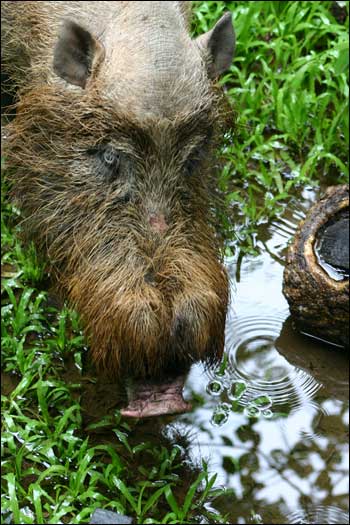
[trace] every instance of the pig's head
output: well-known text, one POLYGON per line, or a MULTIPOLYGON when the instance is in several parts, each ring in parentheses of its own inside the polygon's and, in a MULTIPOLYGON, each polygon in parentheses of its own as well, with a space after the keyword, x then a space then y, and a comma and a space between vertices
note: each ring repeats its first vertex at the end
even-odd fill
POLYGON ((220 260, 220 245, 215 233, 213 205, 215 197, 214 152, 221 129, 221 96, 213 86, 213 80, 231 65, 234 46, 234 36, 230 14, 225 14, 211 31, 194 40, 190 40, 183 15, 176 12, 177 2, 129 2, 125 4, 157 4, 157 12, 131 9, 112 20, 101 34, 93 34, 70 19, 63 23, 53 50, 53 67, 46 85, 33 88, 20 102, 9 145, 9 153, 16 168, 16 193, 27 215, 27 229, 49 256, 58 274, 58 282, 82 316, 89 336, 92 356, 97 366, 117 375, 154 378, 185 373, 197 360, 213 362, 221 357, 224 344, 224 330, 228 296, 228 279, 220 260))

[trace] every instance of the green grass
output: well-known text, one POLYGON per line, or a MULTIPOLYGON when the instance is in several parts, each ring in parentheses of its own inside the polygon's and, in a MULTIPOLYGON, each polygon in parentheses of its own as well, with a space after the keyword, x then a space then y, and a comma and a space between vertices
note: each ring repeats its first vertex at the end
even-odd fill
POLYGON ((348 181, 349 110, 348 105, 348 58, 349 54, 348 25, 349 2, 343 2, 347 17, 344 24, 338 23, 331 11, 334 2, 320 1, 309 2, 268 1, 264 2, 197 2, 193 34, 208 30, 226 8, 232 10, 237 42, 235 57, 231 69, 221 79, 228 96, 235 106, 238 118, 234 131, 226 137, 223 154, 226 165, 221 177, 222 188, 226 190, 228 203, 233 208, 235 220, 230 237, 240 240, 240 250, 254 252, 254 235, 258 225, 283 212, 296 190, 305 185, 318 185, 331 177, 335 183, 348 181))
MULTIPOLYGON (((202 514, 210 523, 225 522, 224 517, 207 512, 202 504, 221 494, 214 487, 216 475, 211 475, 206 464, 190 468, 185 466, 183 449, 166 442, 139 441, 137 429, 122 422, 117 412, 108 422, 112 441, 95 444, 92 434, 84 430, 82 409, 79 396, 84 340, 77 315, 66 307, 58 308, 50 305, 44 260, 39 262, 34 246, 24 247, 20 240, 19 213, 7 200, 7 189, 4 182, 1 202, 2 270, 2 370, 5 374, 2 397, 2 516, 13 513, 13 523, 87 523, 94 508, 103 507, 136 517, 139 523, 196 523, 202 514), (72 360, 78 380, 64 380, 67 360, 72 360)), ((332 13, 333 2, 288 2, 196 2, 193 35, 210 29, 226 8, 232 10, 237 38, 236 53, 232 68, 220 79, 238 115, 235 129, 225 137, 222 152, 225 162, 219 185, 227 193, 227 203, 233 218, 227 216, 226 225, 234 241, 228 245, 228 253, 237 247, 244 252, 255 253, 254 237, 259 225, 280 214, 304 185, 319 185, 330 179, 340 183, 348 180, 348 19, 338 22, 332 13)), ((103 420, 90 429, 95 431, 107 423, 103 420)), ((348 12, 349 2, 339 2, 348 12)))

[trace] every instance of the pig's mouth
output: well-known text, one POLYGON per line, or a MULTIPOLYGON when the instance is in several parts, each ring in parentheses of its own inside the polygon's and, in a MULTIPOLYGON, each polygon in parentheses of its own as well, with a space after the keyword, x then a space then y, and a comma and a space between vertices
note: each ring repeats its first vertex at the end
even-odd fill
POLYGON ((176 414, 187 412, 192 409, 192 405, 184 400, 182 393, 185 377, 184 375, 179 377, 160 382, 142 381, 137 382, 135 381, 130 384, 127 389, 129 405, 121 410, 121 414, 126 417, 137 418, 176 414))

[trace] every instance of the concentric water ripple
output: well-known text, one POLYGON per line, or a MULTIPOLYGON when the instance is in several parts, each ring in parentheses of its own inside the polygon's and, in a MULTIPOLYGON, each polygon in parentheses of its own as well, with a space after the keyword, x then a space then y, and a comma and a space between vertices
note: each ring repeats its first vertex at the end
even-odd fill
POLYGON ((258 395, 266 394, 271 398, 274 405, 288 403, 291 409, 304 404, 306 400, 312 400, 321 386, 314 378, 304 371, 291 366, 280 354, 275 347, 275 342, 280 332, 284 319, 275 315, 271 317, 247 317, 237 319, 232 328, 233 341, 228 340, 229 361, 232 374, 230 378, 240 381, 246 381, 247 389, 240 402, 246 404, 258 395))
MULTIPOLYGON (((242 495, 242 503, 237 501, 238 510, 231 510, 232 523, 254 522, 247 512, 256 511, 254 523, 348 523, 348 515, 337 507, 317 506, 322 503, 339 504, 346 492, 347 420, 345 411, 348 405, 348 377, 345 360, 334 351, 295 332, 290 319, 288 304, 282 293, 283 272, 287 243, 294 235, 300 222, 317 197, 317 192, 311 189, 288 205, 283 217, 260 227, 257 242, 260 253, 257 257, 236 255, 226 261, 231 284, 231 301, 226 322, 226 357, 218 369, 210 371, 205 385, 211 400, 210 408, 198 410, 198 427, 201 434, 200 444, 212 459, 221 484, 234 489, 235 494, 242 495), (244 466, 246 456, 257 462, 248 472, 244 466), (252 487, 257 487, 256 492, 246 489, 252 487), (300 510, 288 512, 287 507, 300 510), (308 500, 312 505, 303 505, 308 500)), ((221 511, 226 512, 230 504, 225 499, 221 511)), ((198 383, 197 375, 193 389, 198 383)))
POLYGON ((292 524, 349 524, 349 514, 336 507, 330 506, 316 506, 306 509, 293 512, 287 516, 288 521, 285 523, 292 524))
MULTIPOLYGON (((282 316, 274 315, 262 317, 241 317, 233 319, 228 331, 226 346, 227 350, 228 360, 225 370, 211 371, 206 391, 213 396, 220 396, 225 393, 230 401, 236 400, 244 409, 245 414, 249 417, 257 417, 261 415, 268 419, 276 412, 293 413, 306 404, 314 409, 321 410, 320 406, 313 403, 313 399, 322 385, 305 371, 294 367, 276 350, 275 342, 279 335, 284 320, 282 316)), ((226 411, 220 406, 216 409, 219 411, 218 420, 227 420, 224 416, 226 411)))

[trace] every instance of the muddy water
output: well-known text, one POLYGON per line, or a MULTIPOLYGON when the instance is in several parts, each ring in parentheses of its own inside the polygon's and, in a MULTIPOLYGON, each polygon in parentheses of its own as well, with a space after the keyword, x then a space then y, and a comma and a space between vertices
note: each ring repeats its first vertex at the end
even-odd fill
POLYGON ((348 417, 349 371, 348 354, 294 332, 287 303, 282 294, 283 261, 287 243, 316 196, 312 190, 305 189, 303 205, 294 203, 286 212, 284 218, 260 230, 257 241, 262 254, 257 257, 245 257, 239 269, 236 257, 226 261, 231 279, 232 298, 227 325, 226 348, 227 361, 226 367, 206 373, 200 365, 193 368, 187 382, 185 394, 190 398, 195 395, 204 397, 205 401, 201 408, 177 418, 175 423, 182 431, 191 430, 191 444, 189 454, 196 464, 203 457, 208 458, 211 471, 217 473, 216 485, 228 488, 227 496, 213 503, 212 507, 228 514, 230 523, 348 523, 348 417))

